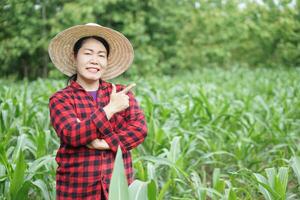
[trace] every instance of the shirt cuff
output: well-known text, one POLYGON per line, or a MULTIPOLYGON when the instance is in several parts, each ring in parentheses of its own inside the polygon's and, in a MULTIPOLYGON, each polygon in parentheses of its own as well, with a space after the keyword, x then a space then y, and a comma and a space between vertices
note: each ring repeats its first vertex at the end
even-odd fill
POLYGON ((92 114, 91 118, 92 120, 95 124, 97 128, 103 136, 105 140, 108 144, 111 150, 115 152, 117 152, 117 150, 119 143, 118 137, 113 133, 113 130, 104 110, 102 109, 104 108, 99 108, 92 114))

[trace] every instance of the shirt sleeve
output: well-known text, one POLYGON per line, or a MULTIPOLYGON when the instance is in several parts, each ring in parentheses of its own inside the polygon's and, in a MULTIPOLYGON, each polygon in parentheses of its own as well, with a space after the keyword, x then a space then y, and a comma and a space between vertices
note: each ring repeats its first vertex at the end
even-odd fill
POLYGON ((124 153, 125 152, 130 150, 136 147, 143 142, 147 135, 147 127, 144 115, 132 93, 133 92, 128 92, 129 100, 129 107, 125 111, 125 118, 127 122, 126 124, 122 124, 122 128, 115 132, 112 127, 109 121, 105 115, 99 113, 106 112, 101 108, 97 110, 98 114, 94 116, 93 120, 95 121, 96 125, 99 129, 99 130, 103 137, 110 147, 112 151, 116 152, 119 145, 124 153), (103 116, 105 117, 98 117, 103 116))
POLYGON ((51 123, 62 142, 63 142, 74 147, 83 146, 81 145, 86 145, 92 141, 100 136, 99 131, 98 133, 96 125, 92 119, 94 117, 95 113, 92 114, 90 118, 80 121, 77 117, 72 104, 67 98, 63 97, 54 97, 56 96, 50 98, 49 103, 50 115, 51 123))

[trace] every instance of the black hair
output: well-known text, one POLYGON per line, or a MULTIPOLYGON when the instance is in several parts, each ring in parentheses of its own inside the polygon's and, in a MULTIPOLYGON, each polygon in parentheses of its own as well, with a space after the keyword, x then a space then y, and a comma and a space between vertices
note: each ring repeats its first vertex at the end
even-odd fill
MULTIPOLYGON (((74 58, 75 57, 76 57, 78 53, 79 50, 87 39, 91 39, 89 38, 95 39, 102 43, 106 49, 107 53, 107 57, 108 57, 110 52, 110 48, 108 42, 103 38, 99 36, 85 36, 87 37, 83 37, 78 40, 73 47, 74 58)), ((68 78, 67 83, 68 86, 71 80, 76 81, 77 79, 77 74, 73 74, 72 76, 68 78)))
POLYGON ((77 56, 79 50, 82 46, 85 40, 90 39, 90 38, 95 39, 102 43, 106 49, 107 53, 107 58, 109 55, 109 50, 110 50, 108 42, 103 38, 98 36, 85 36, 87 37, 80 38, 75 44, 73 48, 74 56, 77 56))

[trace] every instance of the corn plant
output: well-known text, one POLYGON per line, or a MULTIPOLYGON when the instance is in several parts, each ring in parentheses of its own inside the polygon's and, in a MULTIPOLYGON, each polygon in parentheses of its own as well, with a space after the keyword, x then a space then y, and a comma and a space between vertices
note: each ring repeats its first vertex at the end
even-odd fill
POLYGON ((136 180, 128 187, 127 179, 125 173, 124 165, 123 161, 122 154, 120 147, 119 146, 115 160, 113 172, 110 184, 109 191, 109 200, 155 200, 156 198, 156 187, 155 182, 151 181, 145 182, 138 180, 136 180))
POLYGON ((295 175, 296 175, 298 182, 298 189, 300 192, 300 157, 295 156, 291 158, 290 163, 291 166, 293 170, 295 175))
MULTIPOLYGON (((25 160, 23 151, 20 151, 16 157, 16 160, 11 164, 7 157, 3 147, 0 147, 0 165, 2 169, 1 180, 1 190, 4 194, 3 198, 10 200, 17 200, 28 199, 32 195, 37 195, 43 198, 43 199, 50 200, 53 195, 49 189, 45 181, 45 177, 43 175, 44 171, 49 171, 51 167, 51 163, 54 163, 54 158, 50 156, 41 157, 33 162, 28 164, 25 160)), ((51 185, 52 187, 55 185, 51 185)))
POLYGON ((199 175, 195 172, 192 173, 191 177, 193 186, 196 194, 197 200, 205 200, 208 198, 214 199, 231 200, 237 200, 236 193, 229 183, 229 181, 227 181, 227 187, 229 188, 226 188, 226 184, 225 180, 220 177, 220 169, 216 168, 213 173, 213 182, 212 187, 207 186, 205 181, 201 181, 201 179, 199 175))
POLYGON ((261 174, 255 173, 254 174, 259 185, 259 189, 260 191, 263 195, 266 200, 285 200, 287 197, 286 188, 287 190, 288 176, 288 168, 286 167, 280 167, 278 171, 278 174, 275 168, 269 168, 265 169, 265 170, 267 177, 265 177, 261 174))
MULTIPOLYGON (((156 191, 155 199, 159 200, 208 199, 228 199, 255 200, 264 198, 259 186, 271 193, 268 188, 264 188, 264 183, 256 179, 252 172, 260 172, 271 167, 289 166, 293 171, 289 177, 285 191, 287 199, 300 199, 298 158, 289 159, 300 154, 299 142, 300 126, 300 70, 296 68, 287 68, 283 69, 234 67, 230 68, 198 68, 195 63, 196 72, 170 76, 131 77, 131 81, 136 82, 138 86, 134 92, 145 114, 148 127, 148 135, 144 143, 132 151, 135 177, 144 184, 140 191, 144 191, 147 182, 147 190, 156 191)), ((30 199, 45 199, 47 195, 55 200, 55 164, 54 157, 59 145, 59 139, 50 124, 48 105, 48 100, 51 94, 66 86, 66 80, 58 80, 40 79, 30 82, 25 80, 16 81, 0 79, 0 145, 1 149, 0 174, 0 198, 11 198, 12 192, 22 186, 26 194, 26 180, 32 183, 26 197, 30 199), (24 169, 24 181, 17 185, 11 184, 17 181, 13 178, 16 170, 18 173, 24 169), (42 182, 46 183, 46 187, 41 186, 37 187, 32 184, 42 182), (21 161, 26 164, 17 166, 21 161)), ((128 79, 119 79, 112 82, 128 84, 128 79)), ((262 176, 268 181, 268 176, 262 176)), ((134 187, 142 184, 138 182, 134 187)))

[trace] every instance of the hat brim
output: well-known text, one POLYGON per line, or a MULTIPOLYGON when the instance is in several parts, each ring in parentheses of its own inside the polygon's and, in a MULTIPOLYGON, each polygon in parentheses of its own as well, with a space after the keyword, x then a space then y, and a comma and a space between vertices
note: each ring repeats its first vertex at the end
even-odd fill
POLYGON ((124 35, 119 32, 109 28, 98 25, 76 25, 61 32, 54 37, 51 41, 48 48, 49 56, 53 63, 60 71, 68 76, 72 76, 76 73, 75 62, 73 54, 73 48, 75 44, 80 38, 88 36, 99 36, 103 38, 107 41, 109 45, 110 51, 108 58, 108 63, 107 68, 101 77, 101 79, 106 80, 114 78, 126 71, 132 63, 134 57, 134 53, 133 48, 130 42, 124 35))

